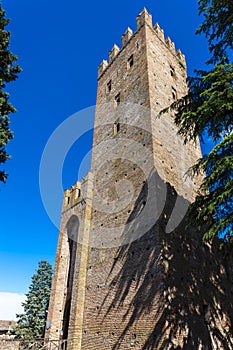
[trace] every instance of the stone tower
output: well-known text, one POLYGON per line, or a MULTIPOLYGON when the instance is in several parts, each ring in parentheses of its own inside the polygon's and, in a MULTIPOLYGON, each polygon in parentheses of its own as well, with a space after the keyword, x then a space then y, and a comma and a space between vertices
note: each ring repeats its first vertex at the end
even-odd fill
POLYGON ((109 53, 109 60, 101 63, 98 70, 98 85, 91 171, 82 182, 78 182, 69 190, 65 191, 52 290, 47 324, 46 337, 51 339, 68 338, 68 350, 131 349, 232 349, 232 340, 229 334, 231 327, 231 300, 232 286, 228 279, 229 270, 223 265, 215 248, 202 245, 200 236, 195 229, 186 230, 185 214, 189 204, 194 199, 201 179, 190 180, 184 175, 201 155, 199 142, 184 145, 175 125, 171 112, 158 117, 158 113, 187 92, 185 57, 169 38, 164 39, 164 33, 157 23, 153 27, 151 15, 144 8, 137 18, 137 28, 134 34, 129 27, 122 36, 122 48, 115 45, 109 53))

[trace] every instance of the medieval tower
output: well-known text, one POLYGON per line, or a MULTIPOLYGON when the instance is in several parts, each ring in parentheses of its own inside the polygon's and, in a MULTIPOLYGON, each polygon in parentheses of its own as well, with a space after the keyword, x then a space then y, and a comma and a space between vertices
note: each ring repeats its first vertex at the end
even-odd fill
POLYGON ((201 155, 199 142, 184 145, 182 139, 177 133, 172 114, 168 113, 158 117, 159 112, 187 93, 185 57, 169 38, 164 39, 164 32, 157 23, 153 27, 151 15, 144 8, 137 18, 137 28, 134 34, 129 27, 122 36, 122 48, 115 45, 109 53, 109 60, 101 63, 98 70, 98 84, 91 171, 84 179, 65 191, 53 282, 47 324, 46 337, 50 339, 68 339, 67 350, 166 349, 233 349, 230 335, 232 311, 232 286, 228 281, 228 271, 218 260, 218 252, 200 243, 200 235, 193 229, 187 229, 185 216, 189 203, 193 201, 201 180, 186 178, 185 173, 201 155))

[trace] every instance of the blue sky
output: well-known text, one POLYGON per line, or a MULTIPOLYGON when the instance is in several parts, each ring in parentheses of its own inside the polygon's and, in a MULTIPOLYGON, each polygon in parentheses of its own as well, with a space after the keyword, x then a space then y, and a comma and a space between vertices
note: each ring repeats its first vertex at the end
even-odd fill
MULTIPOLYGON (((45 259, 54 264, 58 231, 48 217, 41 200, 39 188, 39 168, 41 156, 46 143, 52 133, 61 122, 74 113, 95 104, 97 81, 97 67, 103 59, 107 59, 108 53, 114 43, 121 45, 121 36, 129 25, 134 31, 136 27, 136 17, 145 5, 152 15, 154 24, 158 20, 159 24, 186 56, 189 75, 196 68, 202 68, 208 56, 207 46, 205 38, 194 34, 200 20, 197 13, 197 1, 185 0, 123 1, 111 2, 104 0, 97 2, 70 0, 65 1, 57 0, 42 0, 38 2, 27 0, 8 2, 3 0, 3 6, 7 11, 7 16, 11 18, 9 28, 11 32, 11 50, 19 56, 19 62, 23 69, 18 80, 7 87, 11 97, 11 101, 18 111, 11 119, 15 137, 8 147, 8 151, 12 156, 12 160, 7 162, 6 167, 9 177, 6 185, 0 185, 1 244, 0 249, 0 292, 23 293, 27 292, 31 277, 37 267, 39 261, 45 259)), ((79 162, 91 146, 91 132, 69 152, 65 162, 63 172, 63 187, 68 188, 76 181, 79 162)))

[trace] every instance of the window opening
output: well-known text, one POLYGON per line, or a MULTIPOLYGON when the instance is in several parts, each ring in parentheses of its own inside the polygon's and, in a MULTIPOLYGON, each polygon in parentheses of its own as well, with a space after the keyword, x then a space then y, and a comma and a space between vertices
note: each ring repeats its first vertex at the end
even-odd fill
POLYGON ((134 58, 133 55, 131 55, 128 60, 127 68, 129 69, 133 66, 134 62, 134 58))
POLYGON ((120 122, 118 121, 117 120, 114 124, 114 136, 118 134, 120 130, 120 122))
POLYGON ((110 80, 107 84, 106 93, 110 93, 112 88, 112 81, 110 80))
POLYGON ((115 101, 117 107, 120 103, 121 99, 120 93, 119 93, 115 96, 115 101))
POLYGON ((175 75, 175 70, 171 65, 170 68, 170 73, 173 78, 175 75))
POLYGON ((172 96, 175 101, 177 98, 177 92, 175 88, 173 86, 172 89, 172 96))

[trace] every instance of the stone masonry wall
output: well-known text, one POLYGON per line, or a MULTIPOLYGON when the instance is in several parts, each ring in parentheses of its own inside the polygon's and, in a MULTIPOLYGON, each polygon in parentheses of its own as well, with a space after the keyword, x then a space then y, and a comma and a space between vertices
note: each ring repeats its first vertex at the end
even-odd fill
POLYGON ((19 348, 19 342, 15 340, 7 339, 0 339, 0 349, 3 350, 18 350, 19 348))

